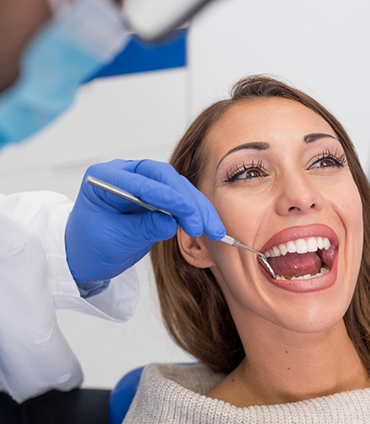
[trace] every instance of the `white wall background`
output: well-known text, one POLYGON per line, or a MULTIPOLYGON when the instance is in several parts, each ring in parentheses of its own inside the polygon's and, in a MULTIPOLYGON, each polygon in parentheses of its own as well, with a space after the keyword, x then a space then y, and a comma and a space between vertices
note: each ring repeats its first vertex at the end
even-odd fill
MULTIPOLYGON (((84 172, 90 164, 115 158, 146 158, 166 160, 187 126, 202 109, 216 100, 226 97, 232 84, 245 74, 266 73, 279 76, 310 94, 322 103, 344 124, 356 147, 365 170, 369 168, 370 150, 370 137, 368 125, 370 118, 370 29, 368 24, 370 5, 366 0, 352 2, 341 0, 215 0, 192 22, 189 39, 189 62, 186 68, 109 78, 91 82, 81 88, 73 107, 58 120, 25 144, 7 148, 0 156, 0 192, 5 193, 45 189, 61 192, 74 199, 84 172)), ((121 376, 134 367, 155 361, 192 361, 189 357, 174 345, 167 335, 161 322, 149 261, 146 257, 138 266, 142 294, 134 318, 125 324, 115 324, 69 311, 58 311, 58 318, 61 327, 82 365, 85 375, 85 387, 112 388, 121 376)))

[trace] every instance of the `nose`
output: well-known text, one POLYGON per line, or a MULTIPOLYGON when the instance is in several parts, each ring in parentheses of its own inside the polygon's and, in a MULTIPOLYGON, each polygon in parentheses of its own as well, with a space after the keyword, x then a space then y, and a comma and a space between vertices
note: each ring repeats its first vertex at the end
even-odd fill
POLYGON ((287 173, 278 181, 278 193, 276 205, 276 211, 280 216, 288 215, 292 216, 311 212, 318 211, 323 207, 323 198, 318 186, 302 171, 299 172, 287 173))

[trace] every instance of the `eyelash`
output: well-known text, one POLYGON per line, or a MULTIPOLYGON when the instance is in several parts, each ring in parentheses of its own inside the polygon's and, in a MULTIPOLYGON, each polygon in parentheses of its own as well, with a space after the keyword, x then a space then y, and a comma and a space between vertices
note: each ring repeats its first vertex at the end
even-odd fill
MULTIPOLYGON (((253 160, 250 165, 243 164, 241 168, 237 166, 232 170, 227 172, 227 175, 225 181, 226 183, 230 183, 235 181, 243 174, 249 171, 257 170, 259 174, 245 179, 263 178, 267 172, 264 167, 262 160, 259 160, 256 165, 253 160)), ((325 151, 312 161, 310 167, 311 167, 318 162, 326 160, 329 160, 333 162, 333 164, 326 167, 332 167, 343 168, 347 164, 346 157, 344 153, 339 156, 338 151, 332 152, 328 149, 325 151)))
POLYGON ((333 153, 329 150, 331 149, 328 149, 320 155, 315 159, 313 160, 311 165, 309 166, 313 166, 316 163, 325 160, 330 160, 334 162, 335 163, 331 166, 334 166, 338 168, 343 168, 347 163, 346 157, 344 153, 340 155, 338 153, 336 149, 333 153))
MULTIPOLYGON (((253 160, 249 166, 244 163, 243 162, 242 168, 237 167, 237 166, 232 170, 228 172, 227 171, 227 176, 225 180, 225 182, 232 182, 236 180, 241 175, 249 171, 255 170, 261 173, 265 173, 266 172, 263 165, 263 161, 259 160, 256 165, 253 160)), ((248 178, 245 179, 261 178, 264 176, 262 175, 248 178)))

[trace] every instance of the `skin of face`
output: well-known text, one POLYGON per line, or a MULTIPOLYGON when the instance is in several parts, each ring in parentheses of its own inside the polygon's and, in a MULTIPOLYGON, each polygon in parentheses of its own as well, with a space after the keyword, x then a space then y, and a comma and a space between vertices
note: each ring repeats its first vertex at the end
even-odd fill
POLYGON ((260 268, 255 254, 208 239, 204 236, 196 239, 190 237, 180 230, 179 235, 180 247, 186 260, 195 266, 204 268, 210 267, 223 291, 242 340, 247 327, 251 326, 264 334, 316 334, 331 330, 341 322, 351 300, 356 283, 361 260, 363 240, 363 224, 361 199, 347 164, 335 167, 335 161, 326 158, 331 155, 343 161, 343 150, 333 130, 325 120, 298 102, 281 98, 247 100, 229 109, 212 128, 206 139, 207 160, 202 175, 200 189, 212 202, 225 226, 228 234, 247 246, 259 251, 274 234, 291 227, 306 228, 316 224, 322 224, 330 228, 338 237, 337 258, 337 274, 335 282, 331 287, 311 292, 297 293, 282 289, 271 283, 260 268), (305 142, 304 137, 313 134, 322 134, 313 141, 305 142), (251 143, 263 143, 269 148, 251 148, 251 143), (244 168, 249 168, 248 172, 243 174, 244 168), (245 144, 250 148, 239 148, 245 144), (239 172, 239 178, 232 177, 239 172))
MULTIPOLYGON (((0 62, 2 65, 0 68, 0 92, 11 86, 18 79, 21 57, 24 51, 30 41, 37 33, 52 17, 52 11, 47 0, 2 0, 0 3, 0 62)), ((113 1, 122 7, 124 0, 115 0, 113 1)), ((74 0, 59 0, 62 2, 71 2, 74 0)))

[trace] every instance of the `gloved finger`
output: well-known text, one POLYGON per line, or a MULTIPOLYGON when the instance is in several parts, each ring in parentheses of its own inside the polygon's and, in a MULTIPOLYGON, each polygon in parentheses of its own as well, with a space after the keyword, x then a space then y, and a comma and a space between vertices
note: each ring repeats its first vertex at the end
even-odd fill
MULTIPOLYGON (((92 175, 131 193, 151 205, 167 211, 179 221, 184 222, 188 233, 193 236, 200 236, 203 232, 202 218, 199 214, 199 209, 195 203, 193 196, 189 196, 188 191, 182 177, 177 173, 171 165, 163 163, 146 160, 146 170, 151 170, 150 176, 166 182, 171 182, 172 186, 160 182, 137 173, 128 172, 122 169, 122 166, 127 167, 122 161, 114 161, 110 163, 97 166, 90 167, 86 174, 92 175)), ((85 194, 89 199, 103 208, 107 208, 106 205, 112 205, 120 211, 126 213, 134 213, 143 212, 141 208, 124 199, 88 184, 83 188, 85 194)), ((128 168, 132 170, 134 161, 130 161, 128 168)), ((144 161, 136 161, 137 164, 144 161)))
MULTIPOLYGON (((197 213, 197 209, 193 199, 183 195, 186 191, 183 179, 171 165, 167 163, 149 160, 131 161, 115 160, 110 162, 91 166, 86 173, 123 189, 137 196, 142 200, 156 207, 164 209, 163 206, 173 207, 169 212, 177 211, 177 214, 185 216, 197 213), (178 207, 176 204, 173 206, 173 201, 179 202, 178 207), (141 177, 147 177, 147 180, 141 177), (172 203, 169 199, 173 199, 172 203), (163 199, 161 195, 163 192, 163 199)), ((120 204, 125 205, 127 201, 124 201, 120 204)), ((103 191, 98 191, 101 196, 103 191)))
MULTIPOLYGON (((193 200, 165 184, 137 174, 121 170, 114 178, 115 183, 114 185, 138 197, 148 204, 165 210, 174 216, 181 216, 186 217, 199 212, 193 200)), ((118 195, 112 194, 102 189, 91 186, 85 189, 90 190, 106 203, 114 206, 123 212, 127 213, 127 205, 133 203, 129 201, 121 198, 118 195)), ((107 176, 104 181, 112 184, 107 176)), ((95 196, 91 195, 92 200, 95 196)), ((183 189, 182 191, 187 191, 183 189)))
MULTIPOLYGON (((153 206, 157 207, 166 211, 173 215, 185 232, 192 236, 199 236, 204 233, 211 238, 216 239, 222 238, 226 233, 223 225, 219 218, 217 213, 210 201, 185 178, 176 173, 173 179, 177 180, 178 192, 167 185, 142 176, 139 174, 132 174, 121 171, 120 175, 122 176, 124 182, 121 186, 130 193, 134 194, 144 201, 153 206)), ((112 195, 106 194, 105 196, 116 204, 120 203, 120 199, 112 199, 112 195)))
MULTIPOLYGON (((173 215, 185 231, 192 236, 200 236, 203 232, 209 237, 215 239, 221 239, 226 233, 225 229, 214 208, 207 198, 184 177, 179 175, 175 169, 169 164, 150 160, 132 161, 117 160, 106 164, 97 165, 89 169, 90 174, 130 192, 151 205, 165 210, 173 215)), ((99 195, 104 201, 115 206, 123 212, 142 211, 135 206, 129 205, 128 202, 113 195, 100 190, 99 195)), ((89 190, 94 189, 90 186, 89 190)))
POLYGON ((126 237, 128 233, 137 239, 141 238, 141 243, 153 243, 164 240, 168 240, 176 235, 178 228, 178 224, 174 217, 158 212, 152 212, 148 211, 141 214, 137 214, 134 218, 131 214, 131 220, 127 222, 127 216, 118 215, 124 225, 121 226, 126 237))
POLYGON ((179 175, 175 169, 171 165, 147 160, 143 160, 137 163, 135 171, 136 172, 169 185, 184 195, 187 199, 192 201, 196 209, 192 216, 193 223, 186 216, 176 215, 177 220, 184 231, 193 236, 204 233, 210 238, 218 240, 225 236, 226 231, 219 217, 217 212, 208 198, 195 187, 183 176, 179 175), (196 227, 202 230, 200 234, 192 234, 196 227))
MULTIPOLYGON (((186 185, 189 192, 193 197, 199 211, 198 216, 200 216, 202 220, 203 233, 208 237, 215 240, 219 240, 226 235, 226 230, 216 210, 212 204, 209 200, 203 193, 198 190, 183 176, 185 185, 186 185)), ((187 233, 186 226, 188 224, 181 219, 178 220, 179 224, 187 233)))
POLYGON ((178 227, 176 220, 171 216, 157 212, 148 211, 138 214, 109 214, 94 213, 90 216, 86 232, 95 242, 104 243, 111 245, 109 254, 114 255, 114 248, 119 256, 122 254, 122 249, 126 251, 133 251, 150 243, 171 238, 176 234, 178 227), (98 227, 99 231, 95 231, 98 227))

